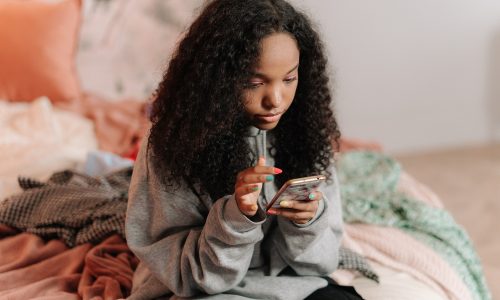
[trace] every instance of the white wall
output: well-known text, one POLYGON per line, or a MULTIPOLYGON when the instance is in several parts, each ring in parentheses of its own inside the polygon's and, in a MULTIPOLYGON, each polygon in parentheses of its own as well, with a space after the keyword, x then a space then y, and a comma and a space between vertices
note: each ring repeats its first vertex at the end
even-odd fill
POLYGON ((370 1, 354 0, 290 0, 294 4, 305 9, 318 24, 327 45, 335 80, 334 86, 337 114, 344 135, 354 137, 380 141, 388 151, 394 153, 410 152, 484 143, 492 141, 494 136, 500 141, 500 89, 496 88, 500 82, 500 1, 490 0, 471 1, 465 0, 423 0, 419 1, 385 0, 370 1))

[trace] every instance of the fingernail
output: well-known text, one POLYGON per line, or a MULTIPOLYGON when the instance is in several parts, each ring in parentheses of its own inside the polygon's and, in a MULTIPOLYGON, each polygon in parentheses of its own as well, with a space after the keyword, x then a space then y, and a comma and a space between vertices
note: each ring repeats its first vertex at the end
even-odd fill
POLYGON ((277 215, 277 211, 273 209, 270 209, 266 212, 269 214, 273 215, 277 215))
POLYGON ((263 156, 259 157, 259 161, 261 162, 265 162, 265 157, 261 157, 263 156))
POLYGON ((267 176, 266 177, 266 181, 271 181, 275 178, 274 177, 273 175, 269 175, 267 176))
POLYGON ((289 202, 285 201, 281 201, 280 204, 281 207, 285 207, 285 208, 289 207, 289 202))
POLYGON ((308 197, 311 201, 312 200, 315 198, 315 194, 314 193, 310 193, 308 197))
POLYGON ((257 210, 258 208, 259 207, 255 204, 253 205, 252 205, 251 209, 253 210, 257 210))
POLYGON ((275 167, 274 169, 274 173, 277 174, 281 174, 283 171, 280 169, 275 167))
POLYGON ((260 187, 256 186, 252 188, 252 191, 256 191, 260 189, 258 188, 260 187))

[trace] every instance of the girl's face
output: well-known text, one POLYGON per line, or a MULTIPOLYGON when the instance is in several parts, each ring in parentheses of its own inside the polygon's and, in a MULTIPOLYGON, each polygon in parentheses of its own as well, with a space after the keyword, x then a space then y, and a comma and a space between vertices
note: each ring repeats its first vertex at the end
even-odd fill
POLYGON ((296 41, 288 33, 274 33, 264 38, 261 42, 261 53, 256 67, 253 71, 253 75, 250 79, 244 92, 244 102, 245 110, 253 125, 258 128, 264 130, 269 130, 275 128, 281 117, 290 106, 293 101, 298 84, 299 52, 296 41))

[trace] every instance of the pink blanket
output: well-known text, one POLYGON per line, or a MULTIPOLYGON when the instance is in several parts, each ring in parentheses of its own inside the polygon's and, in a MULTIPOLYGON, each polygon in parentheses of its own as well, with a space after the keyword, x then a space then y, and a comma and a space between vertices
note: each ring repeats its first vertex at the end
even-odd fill
POLYGON ((25 233, 20 233, 9 227, 0 224, 0 299, 95 299, 115 299, 126 297, 130 292, 133 274, 138 262, 137 258, 131 253, 123 239, 117 235, 111 236, 97 245, 85 244, 69 249, 60 241, 56 240, 44 241, 36 235, 25 233))

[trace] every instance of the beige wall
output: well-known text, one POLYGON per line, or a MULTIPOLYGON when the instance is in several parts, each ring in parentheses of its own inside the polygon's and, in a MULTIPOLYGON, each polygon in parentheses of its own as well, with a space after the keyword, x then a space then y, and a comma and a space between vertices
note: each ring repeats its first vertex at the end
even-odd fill
POLYGON ((490 0, 471 1, 465 0, 432 0, 412 1, 390 0, 364 1, 360 0, 290 0, 295 4, 306 9, 318 22, 327 44, 335 74, 335 85, 338 117, 345 135, 378 140, 391 152, 407 152, 485 143, 495 139, 500 140, 500 75, 500 1, 490 0))

